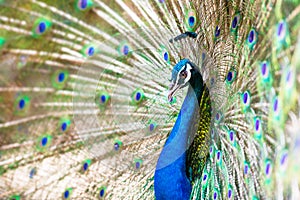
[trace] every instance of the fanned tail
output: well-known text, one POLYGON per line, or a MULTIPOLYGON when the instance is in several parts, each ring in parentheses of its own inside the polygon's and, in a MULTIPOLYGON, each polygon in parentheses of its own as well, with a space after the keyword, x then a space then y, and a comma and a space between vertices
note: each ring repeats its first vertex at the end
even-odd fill
POLYGON ((299 68, 300 64, 299 15, 300 9, 298 1, 172 1, 144 1, 140 0, 124 1, 77 0, 73 1, 0 1, 0 103, 0 198, 56 199, 105 197, 111 199, 154 199, 153 176, 156 162, 165 140, 175 121, 184 96, 184 91, 169 103, 167 98, 168 80, 173 65, 183 58, 187 58, 197 65, 209 90, 212 109, 211 142, 208 158, 200 177, 194 181, 191 199, 239 198, 244 199, 286 198, 297 199, 299 191, 298 159, 300 122, 299 110, 299 68), (186 37, 178 39, 184 33, 192 33, 186 37))

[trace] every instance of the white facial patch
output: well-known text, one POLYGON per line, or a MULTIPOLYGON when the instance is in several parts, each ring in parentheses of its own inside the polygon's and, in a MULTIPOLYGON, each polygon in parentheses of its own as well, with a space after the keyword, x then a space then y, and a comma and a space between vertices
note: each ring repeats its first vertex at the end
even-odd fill
POLYGON ((177 90, 181 88, 181 86, 183 86, 189 81, 191 77, 191 73, 192 67, 188 62, 177 74, 176 80, 170 84, 169 92, 168 97, 169 101, 170 101, 172 96, 174 95, 177 90), (186 77, 184 79, 179 76, 181 76, 181 72, 182 72, 185 71, 186 73, 186 77), (180 84, 179 82, 180 80, 180 84))
POLYGON ((188 62, 186 65, 187 76, 184 81, 184 85, 185 84, 190 80, 191 76, 191 70, 192 68, 190 64, 188 62))
POLYGON ((191 76, 191 72, 192 66, 188 63, 184 66, 186 67, 184 67, 178 72, 176 80, 175 85, 178 85, 178 81, 180 80, 180 75, 182 71, 186 71, 187 72, 187 76, 184 80, 183 84, 181 85, 184 85, 190 80, 191 76))

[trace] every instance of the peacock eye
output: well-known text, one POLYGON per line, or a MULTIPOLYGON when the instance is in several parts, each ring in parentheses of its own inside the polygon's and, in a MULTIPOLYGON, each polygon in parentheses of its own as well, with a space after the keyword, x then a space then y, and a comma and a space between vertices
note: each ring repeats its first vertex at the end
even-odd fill
POLYGON ((187 76, 187 71, 182 71, 180 74, 180 78, 184 78, 184 80, 187 76))

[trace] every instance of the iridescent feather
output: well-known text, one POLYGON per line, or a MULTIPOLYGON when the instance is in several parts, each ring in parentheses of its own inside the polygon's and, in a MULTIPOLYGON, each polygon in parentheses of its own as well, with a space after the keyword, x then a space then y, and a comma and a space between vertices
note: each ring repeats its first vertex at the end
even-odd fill
MULTIPOLYGON (((75 0, 69 1, 51 0, 22 0, 16 1, 0 0, 0 199, 148 199, 159 198, 155 187, 155 171, 166 141, 172 136, 172 130, 184 130, 188 148, 178 149, 187 156, 182 157, 182 176, 187 178, 187 185, 178 185, 178 194, 190 185, 187 199, 299 199, 300 105, 300 0, 242 1, 219 0, 215 1, 119 0, 75 0), (183 88, 168 100, 168 90, 173 69, 184 59, 191 61, 202 77, 204 86, 201 100, 198 105, 184 104, 193 98, 192 92, 183 88), (191 121, 181 121, 195 125, 188 131, 178 123, 186 113, 179 114, 181 107, 196 115, 191 121)), ((167 180, 176 184, 180 175, 173 173, 167 180)), ((166 167, 177 162, 170 162, 166 167)))

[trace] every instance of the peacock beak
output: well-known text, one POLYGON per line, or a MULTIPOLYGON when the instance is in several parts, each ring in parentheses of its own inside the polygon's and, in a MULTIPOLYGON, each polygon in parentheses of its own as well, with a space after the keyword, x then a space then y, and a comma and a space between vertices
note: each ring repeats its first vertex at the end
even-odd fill
POLYGON ((168 101, 171 102, 172 100, 172 98, 174 95, 178 90, 179 88, 180 90, 180 86, 181 85, 177 84, 178 85, 172 84, 169 89, 168 97, 168 101))

